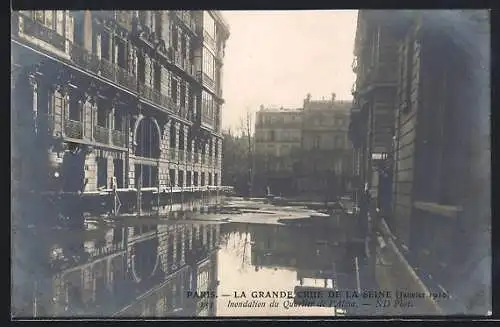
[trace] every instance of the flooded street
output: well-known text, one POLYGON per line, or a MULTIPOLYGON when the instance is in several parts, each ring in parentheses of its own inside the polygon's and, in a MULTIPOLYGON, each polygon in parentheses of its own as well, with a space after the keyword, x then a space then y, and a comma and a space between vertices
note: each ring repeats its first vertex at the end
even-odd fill
POLYGON ((216 211, 211 205, 199 203, 172 211, 159 217, 130 217, 123 219, 88 218, 82 231, 54 228, 44 231, 24 231, 24 245, 18 248, 13 277, 14 315, 20 317, 69 317, 73 316, 138 317, 248 316, 293 315, 325 316, 344 315, 349 309, 339 308, 332 304, 302 306, 297 304, 296 296, 303 287, 317 287, 328 290, 355 288, 354 260, 343 241, 330 229, 279 223, 280 219, 292 220, 311 215, 311 210, 276 208, 267 204, 265 209, 271 223, 263 222, 265 215, 257 209, 227 204, 216 211), (248 223, 253 214, 247 210, 255 210, 255 223, 248 223))

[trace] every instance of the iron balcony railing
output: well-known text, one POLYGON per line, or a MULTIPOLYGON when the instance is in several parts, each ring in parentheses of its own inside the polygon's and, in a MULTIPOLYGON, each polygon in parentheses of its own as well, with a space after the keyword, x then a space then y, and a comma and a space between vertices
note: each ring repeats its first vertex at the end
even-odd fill
POLYGON ((66 136, 71 138, 78 139, 82 139, 83 137, 83 126, 82 122, 68 119, 64 121, 64 132, 66 136))
POLYGON ((180 53, 176 51, 174 52, 173 53, 174 64, 178 67, 182 69, 183 68, 182 61, 182 57, 180 53))
POLYGON ((71 49, 71 60, 77 65, 92 72, 100 75, 128 89, 133 92, 137 92, 137 81, 136 76, 132 74, 125 69, 103 58, 99 58, 97 55, 90 53, 83 48, 75 44, 72 44, 71 49))
POLYGON ((214 38, 208 34, 208 32, 204 30, 203 33, 203 38, 206 43, 213 49, 215 49, 216 44, 214 38))
POLYGON ((139 95, 143 97, 160 106, 175 112, 179 112, 177 106, 171 98, 156 90, 146 85, 141 83, 138 88, 139 92, 139 95))
POLYGON ((202 122, 211 126, 213 126, 214 122, 214 119, 206 115, 202 115, 201 120, 202 122))
POLYGON ((208 87, 213 90, 215 90, 215 84, 214 80, 209 77, 206 73, 199 71, 198 71, 196 75, 197 78, 200 83, 202 83, 208 87))
POLYGON ((49 28, 38 22, 28 15, 22 14, 19 16, 22 17, 22 29, 23 33, 32 36, 45 42, 53 46, 62 51, 66 51, 66 41, 65 37, 59 34, 54 30, 49 28))
POLYGON ((94 133, 93 131, 94 140, 99 143, 106 144, 110 143, 109 142, 109 130, 108 128, 96 125, 95 127, 94 125, 94 133))
POLYGON ((123 132, 116 130, 112 130, 112 144, 120 147, 126 147, 125 135, 123 132))

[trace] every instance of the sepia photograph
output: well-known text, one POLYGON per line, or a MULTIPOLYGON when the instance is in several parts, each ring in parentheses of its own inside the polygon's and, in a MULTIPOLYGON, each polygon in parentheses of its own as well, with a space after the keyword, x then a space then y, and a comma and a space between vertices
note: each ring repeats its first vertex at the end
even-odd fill
POLYGON ((310 318, 492 316, 490 74, 490 10, 429 10, 353 10, 11 10, 11 319, 194 319, 198 317, 310 318))

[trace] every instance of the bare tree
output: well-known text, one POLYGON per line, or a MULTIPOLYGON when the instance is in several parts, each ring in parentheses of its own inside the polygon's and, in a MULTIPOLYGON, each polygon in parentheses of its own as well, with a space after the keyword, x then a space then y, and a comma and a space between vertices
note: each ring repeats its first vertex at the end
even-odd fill
POLYGON ((243 115, 240 119, 240 127, 239 127, 242 137, 247 139, 247 148, 248 170, 248 196, 251 197, 252 193, 252 189, 254 177, 254 168, 253 139, 253 128, 252 130, 253 122, 253 116, 248 107, 243 115))

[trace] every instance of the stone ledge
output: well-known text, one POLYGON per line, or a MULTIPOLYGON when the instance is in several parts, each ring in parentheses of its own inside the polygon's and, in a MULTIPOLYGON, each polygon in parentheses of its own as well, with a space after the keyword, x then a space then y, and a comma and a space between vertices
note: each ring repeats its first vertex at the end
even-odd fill
POLYGON ((441 216, 452 218, 455 218, 462 209, 461 207, 448 205, 444 205, 432 202, 415 201, 413 204, 414 208, 441 216))

